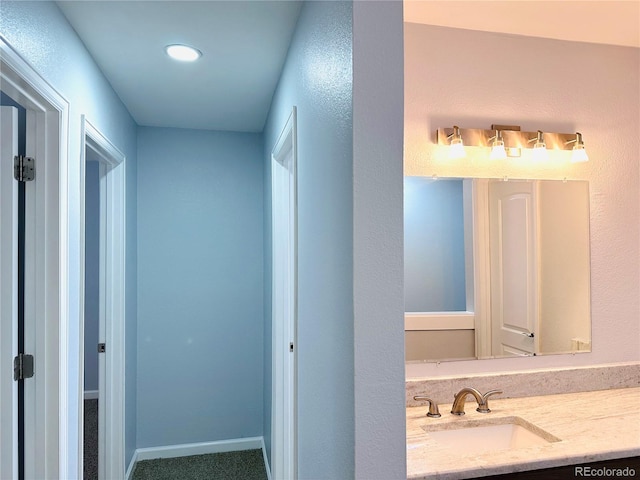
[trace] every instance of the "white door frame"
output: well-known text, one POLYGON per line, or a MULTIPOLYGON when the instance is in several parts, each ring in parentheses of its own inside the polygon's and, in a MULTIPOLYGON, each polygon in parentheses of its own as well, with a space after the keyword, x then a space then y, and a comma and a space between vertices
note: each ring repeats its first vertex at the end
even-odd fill
MULTIPOLYGON (((81 120, 80 203, 80 233, 81 239, 79 297, 81 303, 79 329, 80 344, 79 361, 79 452, 83 452, 84 424, 83 406, 84 366, 84 298, 85 258, 85 225, 86 149, 89 148, 99 156, 100 166, 100 317, 100 342, 106 343, 106 352, 99 357, 99 401, 98 479, 124 478, 125 473, 124 458, 124 370, 125 347, 124 325, 125 311, 125 221, 126 215, 125 184, 125 155, 82 115, 81 120)), ((83 472, 83 455, 79 454, 78 472, 83 472)))
POLYGON ((297 479, 297 340, 296 336, 297 320, 297 129, 296 107, 293 107, 291 114, 271 153, 272 247, 272 408, 271 478, 279 480, 297 479))
POLYGON ((11 369, 13 360, 17 354, 18 294, 18 182, 15 181, 13 173, 13 157, 18 154, 18 110, 14 107, 2 107, 0 120, 1 133, 0 152, 0 363, 3 372, 0 376, 0 446, 0 478, 18 478, 18 394, 17 383, 9 373, 11 369))
POLYGON ((491 279, 490 254, 489 250, 490 240, 488 179, 472 179, 472 189, 473 255, 474 301, 475 323, 476 357, 481 358, 493 357, 492 348, 491 293, 490 289, 491 279))
POLYGON ((68 137, 69 103, 50 85, 0 36, 0 89, 27 109, 27 131, 34 129, 36 133, 27 139, 27 155, 36 158, 36 180, 26 184, 27 194, 25 264, 25 325, 34 335, 25 336, 25 349, 35 357, 35 375, 25 383, 25 478, 68 478, 69 438, 69 417, 68 410, 69 388, 69 305, 71 300, 69 288, 69 263, 70 257, 68 223, 68 137))

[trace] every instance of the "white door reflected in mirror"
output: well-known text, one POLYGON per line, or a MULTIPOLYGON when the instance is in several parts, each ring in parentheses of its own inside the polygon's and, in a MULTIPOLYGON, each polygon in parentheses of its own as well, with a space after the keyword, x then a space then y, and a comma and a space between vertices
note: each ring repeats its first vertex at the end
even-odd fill
POLYGON ((405 177, 405 299, 406 361, 434 361, 583 352, 591 350, 590 299, 589 200, 588 181, 472 179, 432 179, 428 177, 405 177))

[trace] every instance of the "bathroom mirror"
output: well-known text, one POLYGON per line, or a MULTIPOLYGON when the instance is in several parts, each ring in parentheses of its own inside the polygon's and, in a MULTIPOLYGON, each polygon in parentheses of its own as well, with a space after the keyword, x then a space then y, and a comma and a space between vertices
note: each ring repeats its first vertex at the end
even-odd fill
POLYGON ((509 180, 482 178, 452 178, 404 177, 405 290, 405 332, 407 361, 436 361, 585 352, 591 349, 589 215, 589 190, 587 181, 525 180, 509 180))

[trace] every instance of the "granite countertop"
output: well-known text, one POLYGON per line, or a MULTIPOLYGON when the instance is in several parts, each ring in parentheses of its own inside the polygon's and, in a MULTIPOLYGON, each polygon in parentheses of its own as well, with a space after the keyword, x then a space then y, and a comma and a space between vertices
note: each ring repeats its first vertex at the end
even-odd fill
POLYGON ((468 396, 464 416, 450 415, 451 404, 439 404, 441 418, 430 418, 426 416, 427 406, 407 407, 407 479, 458 479, 478 477, 636 456, 640 455, 640 387, 520 398, 500 399, 498 395, 489 399, 491 413, 483 414, 475 411, 477 405, 472 396, 468 396), (431 438, 425 429, 454 429, 464 422, 487 421, 498 423, 505 417, 517 417, 538 427, 559 440, 542 445, 515 449, 472 454, 446 447, 431 438))

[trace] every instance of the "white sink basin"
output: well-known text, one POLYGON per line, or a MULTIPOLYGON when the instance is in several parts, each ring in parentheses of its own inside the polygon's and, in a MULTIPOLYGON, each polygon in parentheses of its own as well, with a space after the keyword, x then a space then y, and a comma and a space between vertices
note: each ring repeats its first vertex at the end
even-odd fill
POLYGON ((469 454, 503 450, 517 449, 547 444, 559 441, 558 438, 519 417, 503 417, 484 420, 474 420, 437 424, 426 425, 422 427, 436 443, 444 447, 455 450, 460 453, 469 454))

